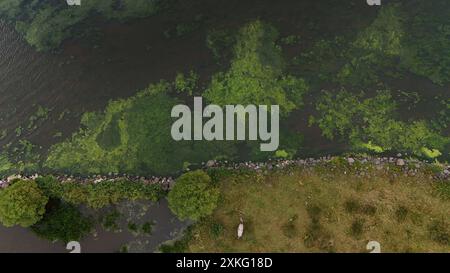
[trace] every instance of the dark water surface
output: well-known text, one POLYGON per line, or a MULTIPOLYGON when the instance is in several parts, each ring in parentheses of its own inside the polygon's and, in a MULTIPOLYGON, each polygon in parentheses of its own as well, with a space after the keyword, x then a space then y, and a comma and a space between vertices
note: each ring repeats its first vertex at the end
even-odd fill
MULTIPOLYGON (((317 31, 307 26, 315 25, 322 30, 320 36, 340 33, 366 25, 375 14, 375 9, 368 9, 363 1, 355 1, 358 5, 347 3, 338 10, 323 9, 324 3, 334 4, 332 0, 315 1, 301 0, 286 0, 282 2, 267 0, 235 0, 223 1, 200 0, 196 1, 180 1, 174 8, 152 17, 125 23, 101 22, 86 26, 89 30, 87 35, 80 38, 66 41, 57 52, 39 53, 27 44, 15 31, 13 26, 0 21, 0 128, 7 129, 7 137, 0 140, 0 146, 17 141, 17 136, 14 131, 20 127, 24 128, 21 137, 45 148, 69 136, 78 128, 81 114, 86 111, 101 110, 111 99, 124 98, 131 96, 151 83, 155 83, 162 79, 173 80, 178 72, 186 72, 193 70, 200 75, 200 82, 207 83, 214 72, 224 67, 219 67, 206 45, 206 37, 209 29, 220 28, 236 29, 251 20, 262 19, 275 25, 280 31, 281 36, 296 33, 302 34, 303 47, 311 42, 310 37, 318 36, 317 31), (36 111, 39 105, 49 109, 49 118, 34 130, 27 130, 29 119, 36 111), (196 23, 193 31, 181 36, 166 37, 165 33, 172 33, 179 26, 192 24, 196 23), (58 133, 62 133, 62 137, 52 137, 58 133), (327 18, 326 22, 318 18, 327 18)), ((292 47, 287 50, 290 59, 299 54, 302 48, 292 47)))

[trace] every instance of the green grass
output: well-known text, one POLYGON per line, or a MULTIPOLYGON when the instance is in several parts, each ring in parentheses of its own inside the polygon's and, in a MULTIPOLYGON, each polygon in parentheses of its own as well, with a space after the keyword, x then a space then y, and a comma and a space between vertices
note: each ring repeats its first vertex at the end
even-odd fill
POLYGON ((449 252, 450 201, 439 194, 437 181, 431 179, 427 173, 420 172, 416 177, 406 177, 394 171, 386 171, 371 170, 369 177, 363 178, 353 174, 344 175, 339 168, 329 172, 327 176, 323 176, 323 170, 297 167, 289 170, 270 172, 265 175, 249 174, 227 174, 220 177, 217 182, 221 189, 221 201, 213 215, 195 224, 191 229, 188 237, 181 242, 184 248, 177 247, 176 251, 199 252, 366 252, 366 243, 373 240, 380 242, 383 252, 449 252), (238 239, 236 234, 241 216, 244 222, 244 234, 242 239, 238 239), (215 226, 211 223, 220 223, 222 232, 212 232, 215 226))

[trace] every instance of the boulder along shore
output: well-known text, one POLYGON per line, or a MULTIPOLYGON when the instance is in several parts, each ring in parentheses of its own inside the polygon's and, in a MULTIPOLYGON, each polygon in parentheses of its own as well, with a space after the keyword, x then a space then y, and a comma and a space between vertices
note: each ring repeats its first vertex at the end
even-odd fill
MULTIPOLYGON (((394 169, 398 172, 393 175, 415 176, 422 173, 432 165, 432 163, 415 159, 406 159, 399 157, 346 157, 327 156, 318 158, 294 159, 289 160, 285 159, 281 159, 269 160, 265 162, 254 162, 250 161, 244 162, 235 162, 211 160, 207 162, 203 162, 199 168, 206 170, 216 168, 221 168, 229 170, 253 170, 257 172, 286 169, 292 167, 307 167, 311 168, 316 166, 329 164, 336 160, 340 160, 352 169, 352 173, 363 177, 371 175, 368 166, 372 166, 378 171, 392 172, 394 169)), ((158 184, 166 191, 171 189, 175 183, 175 178, 170 176, 166 177, 152 176, 137 176, 125 174, 110 173, 106 175, 97 175, 81 176, 62 174, 37 174, 27 175, 18 174, 0 178, 0 188, 5 188, 13 181, 17 179, 29 180, 33 180, 41 176, 51 175, 62 183, 70 182, 85 183, 100 183, 106 181, 121 181, 125 180, 131 183, 158 184)), ((440 164, 437 169, 427 175, 439 181, 450 182, 450 164, 440 164)), ((336 167, 330 165, 330 171, 336 171, 336 167)), ((343 174, 347 174, 347 170, 343 169, 343 174)), ((189 167, 186 171, 190 171, 189 167)))

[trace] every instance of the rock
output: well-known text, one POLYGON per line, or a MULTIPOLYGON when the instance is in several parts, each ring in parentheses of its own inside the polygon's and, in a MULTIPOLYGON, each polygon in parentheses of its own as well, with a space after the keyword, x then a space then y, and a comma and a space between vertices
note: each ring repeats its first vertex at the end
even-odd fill
POLYGON ((405 161, 402 159, 397 159, 396 164, 398 166, 404 166, 405 165, 405 161))
POLYGON ((7 181, 8 183, 16 179, 21 179, 21 175, 10 175, 12 176, 7 177, 7 181))
POLYGON ((356 161, 352 158, 348 158, 347 160, 349 164, 352 164, 356 161))

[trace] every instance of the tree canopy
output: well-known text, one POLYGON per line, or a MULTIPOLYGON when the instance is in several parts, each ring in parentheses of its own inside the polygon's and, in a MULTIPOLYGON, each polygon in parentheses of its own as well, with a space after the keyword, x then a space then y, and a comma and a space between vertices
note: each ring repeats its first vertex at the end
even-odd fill
POLYGON ((181 219, 187 219, 197 220, 204 216, 210 215, 214 210, 216 208, 219 196, 219 192, 211 183, 211 179, 204 171, 194 171, 185 174, 178 178, 174 187, 170 192, 168 196, 169 206, 172 211, 181 219))
POLYGON ((28 227, 34 224, 40 220, 45 212, 45 206, 48 201, 48 199, 39 188, 35 181, 18 180, 6 188, 0 191, 0 221, 4 226, 9 227, 16 225, 19 225, 23 227, 28 227))
POLYGON ((71 241, 79 241, 84 236, 89 233, 92 228, 93 222, 87 217, 83 216, 81 212, 74 206, 69 204, 60 203, 45 214, 43 219, 36 224, 32 226, 32 230, 38 235, 51 241, 60 241, 64 243, 71 241))

